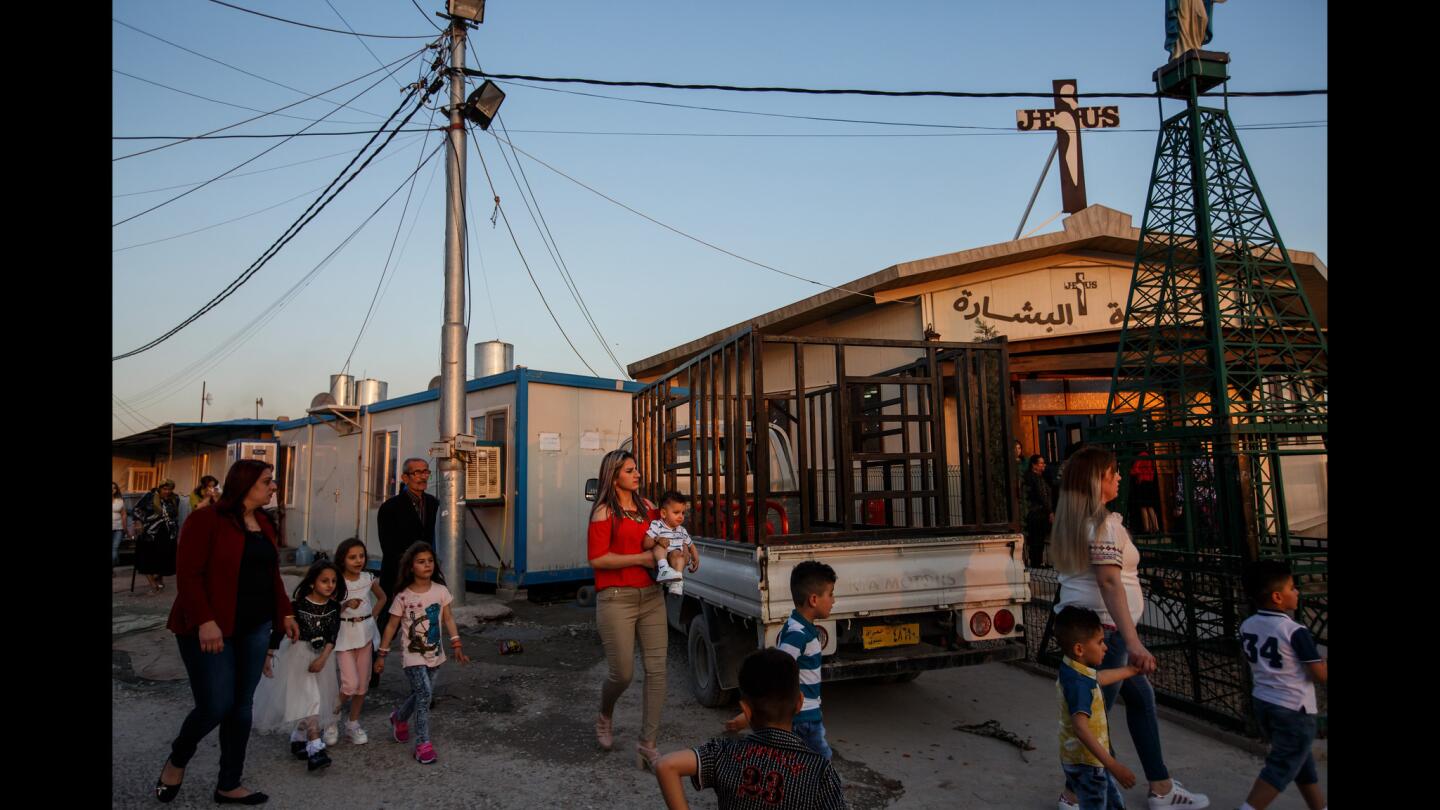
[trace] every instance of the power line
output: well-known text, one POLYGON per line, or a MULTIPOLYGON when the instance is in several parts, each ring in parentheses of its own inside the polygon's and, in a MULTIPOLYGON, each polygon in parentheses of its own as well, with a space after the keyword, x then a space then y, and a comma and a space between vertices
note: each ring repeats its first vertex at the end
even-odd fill
MULTIPOLYGON (((912 138, 916 137, 943 138, 978 136, 1019 136, 1052 135, 1050 131, 1029 132, 1010 129, 996 132, 940 133, 728 133, 684 132, 606 131, 518 129, 513 132, 537 134, 649 137, 732 138, 768 138, 772 139, 801 138, 912 138)), ((1235 129, 1247 131, 1328 128, 1328 121, 1263 125, 1237 125, 1235 129)), ((1106 128, 1086 131, 1090 133, 1156 133, 1159 128, 1106 128)))
MULTIPOLYGON (((182 138, 186 141, 195 140, 239 139, 295 138, 296 137, 370 135, 381 130, 307 132, 303 130, 299 132, 288 133, 244 134, 184 136, 168 135, 146 136, 111 136, 111 140, 158 140, 178 138, 182 138)), ((414 132, 428 132, 430 129, 412 129, 408 130, 400 130, 401 133, 414 132)), ((318 122, 325 119, 314 119, 318 122)))
MULTIPOLYGON (((261 214, 321 190, 325 186, 317 186, 281 201, 252 212, 170 236, 138 243, 119 248, 112 249, 112 254, 136 248, 174 240, 218 227, 261 214)), ((378 159, 377 164, 403 153, 395 152, 378 159)))
MULTIPOLYGON (((327 199, 326 194, 369 148, 378 136, 378 132, 362 148, 321 194, 251 266, 199 310, 161 336, 138 348, 112 358, 112 362, 144 352, 162 343, 217 306, 237 290, 252 277, 352 182, 396 136, 394 132, 352 173, 335 190, 327 199)), ((413 97, 419 88, 413 86, 386 124, 396 116, 413 97)), ((403 127, 424 104, 429 95, 429 90, 396 129, 403 127)))
MULTIPOLYGON (((270 152, 292 139, 288 137, 283 140, 267 148, 258 154, 234 166, 217 176, 179 194, 153 206, 113 224, 112 227, 124 224, 146 214, 150 213, 156 210, 180 199, 218 180, 270 152)), ((382 125, 381 129, 376 131, 369 142, 365 145, 368 147, 369 143, 373 142, 375 137, 377 137, 384 128, 404 106, 414 94, 415 89, 412 89, 396 110, 382 125)), ((368 92, 380 83, 384 79, 382 78, 360 92, 353 98, 358 98, 368 92)), ((340 108, 338 107, 325 115, 333 114, 333 113, 340 108)), ((312 123, 305 128, 308 129, 316 124, 312 123)), ((408 122, 410 116, 407 116, 406 121, 408 122)), ((392 133, 390 137, 393 138, 395 133, 392 133)), ((319 123, 323 119, 314 123, 319 123)), ((156 147, 160 149, 165 147, 156 147)), ((410 59, 414 58, 413 54, 410 59)), ((399 69, 398 65, 395 70, 399 69)), ((400 127, 403 127, 403 122, 400 127)))
POLYGON ((526 259, 510 224, 504 208, 499 202, 499 196, 495 189, 482 152, 477 145, 477 154, 480 158, 485 175, 492 194, 496 201, 496 207, 505 224, 527 273, 548 314, 572 350, 593 376, 600 376, 579 351, 566 332, 548 303, 526 259))
MULTIPOLYGON (((603 349, 619 371, 622 378, 629 378, 628 373, 610 348, 609 343, 600 330, 565 262, 551 230, 545 218, 518 156, 515 156, 515 163, 520 168, 519 179, 504 149, 504 145, 499 146, 501 153, 531 217, 555 265, 575 301, 603 349), (520 188, 520 178, 524 178, 524 189, 520 188), (534 201, 534 210, 529 204, 534 201), (525 199, 528 191, 529 199, 525 199)), ((511 135, 497 117, 497 121, 508 139, 511 135)))
MULTIPOLYGON (((832 285, 782 270, 746 257, 694 236, 648 215, 590 186, 507 141, 504 142, 511 148, 559 175, 604 199, 676 234, 734 258, 788 277, 826 288, 874 299, 874 295, 866 292, 832 285)), ((500 140, 504 140, 492 132, 492 136, 500 140)))
POLYGON ((392 35, 361 33, 324 27, 267 14, 219 0, 209 0, 210 2, 250 14, 302 27, 334 33, 347 34, 359 37, 387 39, 427 39, 433 35, 392 35))
MULTIPOLYGON (((857 95, 895 97, 1007 98, 1054 98, 1054 91, 1039 92, 995 91, 988 92, 923 90, 919 91, 868 90, 862 89, 821 89, 766 86, 742 86, 699 84, 684 84, 644 81, 616 81, 576 78, 563 78, 508 74, 491 74, 478 69, 466 68, 464 72, 469 75, 483 78, 625 87, 646 87, 667 89, 831 95, 857 95)), ((1201 94, 1202 96, 1257 97, 1290 97, 1328 94, 1328 89, 1308 90, 1252 91, 1201 94)), ((1076 98, 1160 98, 1159 92, 1147 91, 1143 92, 1090 92, 1070 94, 1076 98)))
POLYGON ((424 11, 416 1, 417 0, 410 0, 416 9, 428 23, 438 31, 443 31, 443 29, 434 22, 424 11))
MULTIPOLYGON (((326 4, 340 19, 350 33, 355 34, 354 28, 348 22, 344 17, 329 0, 325 0, 326 4)), ((356 40, 370 55, 378 64, 383 64, 383 61, 379 58, 365 41, 365 39, 357 35, 356 40)), ((399 80, 395 80, 398 86, 400 86, 399 80)))
MULTIPOLYGON (((229 180, 270 172, 350 154, 351 150, 347 149, 342 151, 294 162, 252 171, 229 175, 222 179, 229 180)), ((187 187, 197 185, 204 181, 193 181, 184 183, 144 190, 116 194, 112 194, 112 199, 135 196, 187 187)))
MULTIPOLYGON (((181 45, 170 40, 120 20, 112 16, 112 22, 190 54, 222 66, 245 75, 302 95, 310 95, 309 92, 258 74, 181 45)), ((377 119, 383 118, 382 115, 357 107, 348 108, 365 114, 377 119)), ((316 97, 333 105, 338 103, 321 96, 316 97)))
MULTIPOLYGON (((222 105, 259 113, 281 117, 313 122, 321 119, 318 119, 278 112, 267 112, 263 110, 198 94, 152 80, 117 69, 112 68, 112 72, 126 77, 190 97, 222 105)), ((335 120, 335 123, 340 123, 360 125, 367 125, 371 122, 335 120)))
MULTIPOLYGON (((324 91, 260 115, 203 133, 199 136, 174 136, 179 138, 175 143, 167 144, 114 158, 112 162, 123 160, 174 146, 188 141, 210 136, 276 113, 318 97, 324 93, 328 93, 359 81, 385 69, 379 68, 324 91)), ((390 64, 396 66, 395 70, 424 52, 425 48, 422 48, 390 64)), ((155 138, 143 138, 112 136, 112 140, 139 140, 155 138)), ((338 107, 316 121, 322 121, 340 108, 338 107)), ((358 98, 376 85, 372 86, 350 100, 358 98)), ((309 129, 313 124, 303 128, 302 132, 309 129)))
MULTIPOLYGON (((417 160, 416 171, 411 174, 405 200, 390 247, 377 282, 376 288, 355 340, 341 368, 341 374, 347 373, 354 354, 368 327, 371 316, 375 310, 387 275, 391 268, 391 262, 409 207, 421 162, 417 160)), ((422 143, 421 156, 423 160, 424 144, 422 143)), ((425 143, 428 143, 428 133, 425 137, 425 143)), ((395 266, 398 268, 398 260, 395 266)))
MULTIPOLYGON (((135 397, 136 401, 158 402, 170 396, 229 357, 272 320, 311 283, 314 279, 406 185, 410 179, 408 175, 347 237, 299 280, 243 327, 220 343, 218 347, 209 351, 177 373, 135 397)), ((430 161, 439 150, 438 145, 422 163, 421 167, 430 161)))

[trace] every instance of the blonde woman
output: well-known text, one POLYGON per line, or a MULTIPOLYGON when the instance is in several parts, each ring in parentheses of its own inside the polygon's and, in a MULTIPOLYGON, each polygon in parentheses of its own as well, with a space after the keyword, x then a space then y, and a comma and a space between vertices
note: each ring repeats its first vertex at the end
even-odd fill
POLYGON ((654 556, 641 548, 649 524, 660 515, 655 505, 639 496, 640 476, 634 456, 625 450, 614 450, 603 457, 599 474, 600 490, 591 511, 588 532, 588 558, 595 572, 596 620, 609 669, 602 691, 600 712, 596 720, 597 743, 607 751, 613 746, 613 709, 632 679, 637 641, 641 651, 645 674, 641 729, 636 751, 639 764, 652 770, 660 755, 656 746, 661 712, 665 697, 665 677, 668 637, 664 595, 646 568, 656 567, 654 556))
MULTIPOLYGON (((1188 791, 1179 781, 1171 779, 1162 754, 1153 688, 1145 676, 1156 669, 1156 658, 1141 644, 1136 629, 1146 603, 1138 576, 1140 554, 1117 513, 1110 513, 1104 505, 1118 497, 1120 476, 1113 453, 1092 444, 1075 453, 1065 462, 1050 540, 1050 554, 1059 578, 1060 593, 1053 610, 1057 612, 1071 605, 1098 612, 1105 630, 1106 653, 1100 670, 1129 664, 1139 667, 1142 674, 1101 688, 1108 714, 1118 694, 1124 692, 1127 725, 1150 786, 1147 806, 1152 810, 1169 807, 1204 808, 1210 804, 1206 796, 1188 791)), ((1073 810, 1078 806, 1074 792, 1067 786, 1059 801, 1059 810, 1073 810)))

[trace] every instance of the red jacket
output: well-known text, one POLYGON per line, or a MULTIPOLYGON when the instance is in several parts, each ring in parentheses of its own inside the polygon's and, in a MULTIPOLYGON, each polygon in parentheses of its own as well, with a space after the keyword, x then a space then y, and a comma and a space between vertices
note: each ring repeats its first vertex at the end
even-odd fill
MULTIPOLYGON (((238 580, 245 539, 244 531, 214 506, 193 511, 181 527, 176 560, 176 597, 166 626, 177 635, 194 634, 205 621, 215 621, 226 638, 233 636, 238 592, 238 580)), ((276 561, 273 575, 275 612, 274 627, 281 628, 284 617, 293 613, 276 561)), ((255 516, 264 534, 272 544, 276 543, 276 532, 265 514, 257 512, 255 516)))

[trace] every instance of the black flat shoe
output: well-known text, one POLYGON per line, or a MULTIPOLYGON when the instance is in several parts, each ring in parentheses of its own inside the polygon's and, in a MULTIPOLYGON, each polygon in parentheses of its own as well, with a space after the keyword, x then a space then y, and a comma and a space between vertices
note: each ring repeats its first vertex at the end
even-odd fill
MULTIPOLYGON (((182 785, 181 784, 167 785, 163 782, 163 775, 164 767, 162 764, 162 772, 156 783, 155 790, 156 799, 162 803, 168 803, 174 800, 178 794, 182 785)), ((170 764, 167 758, 167 764, 170 764)))
POLYGON ((332 762, 324 748, 308 756, 307 771, 314 771, 323 768, 328 767, 332 762))
POLYGON ((268 796, 262 792, 253 792, 243 797, 231 797, 221 794, 217 789, 213 795, 214 801, 218 804, 229 804, 258 805, 268 802, 268 796))
POLYGON ((309 757, 306 751, 306 743, 304 742, 291 740, 290 749, 293 756, 300 760, 305 760, 309 757))

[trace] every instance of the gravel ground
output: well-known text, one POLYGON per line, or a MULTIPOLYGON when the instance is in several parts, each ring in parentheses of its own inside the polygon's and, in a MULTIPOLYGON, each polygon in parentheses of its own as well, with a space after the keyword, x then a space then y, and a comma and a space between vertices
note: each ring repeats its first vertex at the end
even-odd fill
MULTIPOLYGON (((605 668, 591 609, 564 602, 546 605, 517 602, 509 618, 461 623, 470 665, 444 664, 431 722, 438 763, 423 767, 410 756, 411 747, 391 741, 384 716, 404 697, 402 678, 388 671, 361 718, 372 742, 361 747, 342 742, 331 748, 332 767, 313 774, 289 755, 286 736, 253 733, 248 750, 245 785, 271 794, 270 808, 313 807, 337 802, 349 808, 424 807, 447 808, 662 808, 654 778, 636 767, 633 746, 640 716, 641 671, 616 708, 616 751, 604 753, 594 744, 592 723, 605 668), (522 642, 524 652, 501 657, 497 645, 508 638, 522 642)), ((826 725, 849 801, 856 810, 975 807, 1053 808, 1060 781, 1054 754, 1055 698, 1053 683, 1012 666, 991 664, 929 673, 910 684, 829 683, 825 690, 826 725), (991 721, 1036 746, 1027 753, 1002 740, 958 732, 955 726, 991 721)), ((128 568, 115 581, 112 615, 112 779, 114 808, 155 807, 151 789, 171 740, 192 703, 172 637, 162 626, 173 592, 153 597, 128 594, 128 568)), ((1252 754, 1162 720, 1162 737, 1172 771, 1193 788, 1210 793, 1213 807, 1237 807, 1262 763, 1252 754)), ((660 748, 673 751, 718 735, 721 722, 735 710, 701 708, 689 694, 682 641, 672 633, 660 748)), ((201 745, 173 807, 208 807, 218 765, 218 745, 213 732, 201 745)), ((1139 768, 1118 705, 1110 717, 1118 755, 1135 770, 1139 768)), ((713 792, 689 793, 693 808, 716 808, 713 792)), ((1304 807, 1292 789, 1271 806, 1279 810, 1304 807)), ((1329 782, 1324 740, 1316 745, 1323 785, 1329 782)), ((1131 805, 1144 807, 1142 786, 1129 793, 1131 805)), ((492 598, 470 593, 468 602, 496 605, 492 598)))

